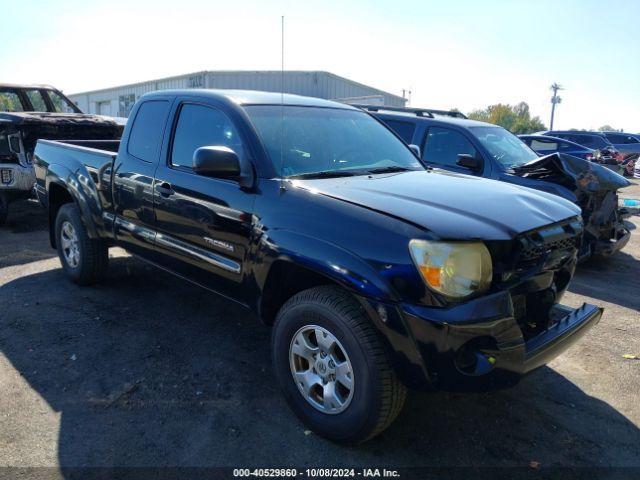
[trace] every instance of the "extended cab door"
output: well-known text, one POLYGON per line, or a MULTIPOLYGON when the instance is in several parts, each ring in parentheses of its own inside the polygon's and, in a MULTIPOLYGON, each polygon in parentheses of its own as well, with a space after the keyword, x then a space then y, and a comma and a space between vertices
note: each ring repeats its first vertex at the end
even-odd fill
POLYGON ((462 154, 470 155, 479 159, 480 164, 482 164, 481 155, 468 138, 462 133, 456 130, 449 128, 437 126, 429 126, 425 134, 422 149, 422 159, 430 166, 444 169, 460 173, 475 175, 482 175, 483 168, 473 171, 465 167, 458 165, 458 156, 462 154))
POLYGON ((127 126, 116 160, 113 189, 115 217, 114 222, 115 237, 119 244, 130 252, 150 260, 154 257, 155 226, 153 185, 154 175, 161 149, 163 136, 171 105, 171 98, 155 98, 140 103, 136 110, 132 112, 132 119, 127 126))
POLYGON ((168 269, 219 293, 246 304, 250 289, 243 287, 245 276, 245 262, 248 251, 251 231, 254 195, 242 189, 237 181, 207 177, 195 174, 192 169, 193 155, 196 149, 205 146, 225 146, 235 150, 242 162, 246 162, 246 148, 234 124, 221 108, 183 98, 176 104, 173 124, 166 154, 158 166, 155 182, 156 243, 160 263, 168 269))

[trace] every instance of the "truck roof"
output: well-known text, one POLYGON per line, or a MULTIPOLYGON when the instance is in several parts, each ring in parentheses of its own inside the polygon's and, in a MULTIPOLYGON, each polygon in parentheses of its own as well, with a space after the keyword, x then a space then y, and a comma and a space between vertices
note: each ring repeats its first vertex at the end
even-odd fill
POLYGON ((229 101, 239 105, 278 105, 283 104, 287 105, 306 106, 347 109, 352 110, 358 109, 345 104, 313 97, 309 97, 292 94, 283 94, 276 92, 269 92, 246 90, 206 89, 180 89, 178 90, 164 90, 147 93, 143 97, 146 99, 170 95, 184 95, 210 98, 229 101))
POLYGON ((441 115, 436 113, 431 117, 423 117, 411 112, 405 112, 385 110, 384 107, 380 107, 378 111, 372 112, 377 116, 381 117, 394 118, 398 119, 403 118, 416 122, 426 121, 432 123, 435 121, 446 123, 455 124, 465 127, 484 126, 482 127, 491 126, 498 126, 489 123, 473 120, 466 118, 453 117, 448 115, 441 115))
POLYGON ((26 89, 44 89, 57 90, 56 88, 50 85, 44 84, 20 84, 4 83, 0 83, 0 88, 26 89))

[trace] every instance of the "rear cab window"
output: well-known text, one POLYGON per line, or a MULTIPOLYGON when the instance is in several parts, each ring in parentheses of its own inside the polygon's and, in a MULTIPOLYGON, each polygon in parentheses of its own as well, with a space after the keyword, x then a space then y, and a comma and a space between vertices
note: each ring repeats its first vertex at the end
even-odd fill
POLYGON ((166 100, 150 100, 142 103, 139 108, 134 119, 128 141, 127 150, 129 154, 143 161, 151 163, 155 162, 158 156, 169 108, 169 102, 166 100))

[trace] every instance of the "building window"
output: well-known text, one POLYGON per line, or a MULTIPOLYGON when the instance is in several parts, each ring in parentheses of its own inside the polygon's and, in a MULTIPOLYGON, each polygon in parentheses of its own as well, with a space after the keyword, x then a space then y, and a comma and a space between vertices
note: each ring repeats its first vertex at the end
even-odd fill
POLYGON ((135 94, 128 94, 124 95, 119 95, 119 117, 128 117, 134 104, 136 100, 135 98, 135 94))
POLYGON ((188 88, 204 88, 204 77, 203 73, 198 75, 194 75, 189 77, 188 80, 188 88))

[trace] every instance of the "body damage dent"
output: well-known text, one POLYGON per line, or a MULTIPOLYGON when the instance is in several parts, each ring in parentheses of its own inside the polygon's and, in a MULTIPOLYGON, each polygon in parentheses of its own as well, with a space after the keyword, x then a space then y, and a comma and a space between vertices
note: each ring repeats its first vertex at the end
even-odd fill
POLYGON ((609 254, 622 248, 628 240, 629 232, 625 225, 618 207, 617 189, 629 186, 630 182, 620 175, 600 165, 570 155, 555 153, 528 163, 519 167, 514 168, 515 174, 523 177, 551 182, 564 186, 573 192, 577 199, 576 203, 581 207, 587 239, 595 253, 609 254))

